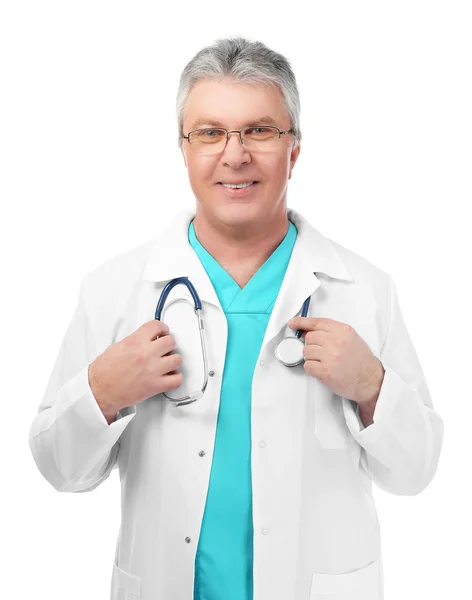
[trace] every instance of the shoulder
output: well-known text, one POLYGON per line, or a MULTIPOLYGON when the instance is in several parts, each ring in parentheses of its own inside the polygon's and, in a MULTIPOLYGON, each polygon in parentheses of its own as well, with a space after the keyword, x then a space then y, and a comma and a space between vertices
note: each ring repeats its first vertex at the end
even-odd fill
POLYGON ((151 238, 139 245, 127 249, 104 261, 85 274, 81 284, 82 295, 84 300, 86 309, 89 314, 106 311, 120 312, 120 308, 126 305, 129 298, 140 285, 143 271, 155 242, 155 238, 151 238))
POLYGON ((360 283, 368 283, 377 286, 389 286, 389 282, 391 278, 390 274, 378 265, 365 257, 330 238, 325 236, 328 241, 343 261, 347 269, 355 282, 360 283))
POLYGON ((375 299, 377 307, 387 314, 390 314, 391 302, 391 296, 394 283, 392 276, 384 269, 365 257, 329 238, 327 238, 329 242, 336 251, 344 263, 353 280, 351 284, 355 288, 359 288, 365 290, 369 290, 375 299))
POLYGON ((370 260, 333 240, 328 239, 344 263, 352 279, 347 285, 343 286, 345 302, 350 305, 351 315, 358 325, 356 329, 368 342, 373 351, 380 352, 386 338, 392 313, 392 301, 394 290, 394 282, 392 276, 385 270, 370 260))
POLYGON ((85 275, 84 280, 86 281, 89 288, 99 288, 102 286, 112 286, 129 285, 129 283, 140 278, 155 241, 154 237, 141 244, 121 252, 99 264, 85 275))

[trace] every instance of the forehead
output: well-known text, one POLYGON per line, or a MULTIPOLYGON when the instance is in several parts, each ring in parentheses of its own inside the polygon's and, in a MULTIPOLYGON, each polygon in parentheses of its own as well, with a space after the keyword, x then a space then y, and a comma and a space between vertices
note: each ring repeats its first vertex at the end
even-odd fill
POLYGON ((206 125, 233 128, 256 123, 280 126, 288 125, 289 121, 286 115, 282 95, 279 89, 273 86, 249 84, 227 80, 221 81, 204 80, 197 83, 190 92, 185 109, 184 123, 187 129, 206 125))

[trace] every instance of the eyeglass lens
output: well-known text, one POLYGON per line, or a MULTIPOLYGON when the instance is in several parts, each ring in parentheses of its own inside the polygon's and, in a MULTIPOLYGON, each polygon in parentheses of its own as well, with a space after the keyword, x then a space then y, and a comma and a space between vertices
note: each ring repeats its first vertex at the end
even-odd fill
MULTIPOLYGON (((226 142, 226 133, 225 129, 209 128, 193 131, 190 135, 189 140, 191 148, 194 152, 200 153, 211 154, 220 152, 224 149, 226 142)), ((273 151, 278 147, 279 139, 279 133, 277 129, 272 127, 251 127, 242 131, 242 137, 244 145, 248 150, 273 151)))

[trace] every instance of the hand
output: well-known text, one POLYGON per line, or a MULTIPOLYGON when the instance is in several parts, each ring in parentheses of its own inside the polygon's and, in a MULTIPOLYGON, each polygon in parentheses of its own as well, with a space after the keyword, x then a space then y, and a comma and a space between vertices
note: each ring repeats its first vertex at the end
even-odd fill
POLYGON ((288 325, 295 330, 302 329, 302 337, 305 342, 303 353, 305 359, 304 368, 306 372, 317 378, 329 387, 337 395, 353 400, 360 405, 374 405, 378 397, 385 372, 382 363, 375 357, 366 343, 349 324, 326 318, 304 317, 296 317, 289 321, 288 325))
POLYGON ((169 327, 158 320, 154 319, 145 323, 134 332, 120 341, 112 344, 88 366, 89 383, 93 394, 107 420, 115 416, 120 409, 143 401, 156 394, 177 388, 182 384, 183 374, 176 370, 182 363, 181 354, 170 354, 176 347, 175 337, 169 334, 169 327))

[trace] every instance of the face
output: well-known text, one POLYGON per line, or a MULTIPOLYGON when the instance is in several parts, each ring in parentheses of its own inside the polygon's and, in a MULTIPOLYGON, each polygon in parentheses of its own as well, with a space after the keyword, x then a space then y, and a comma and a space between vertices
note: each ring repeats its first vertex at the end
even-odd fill
MULTIPOLYGON (((181 149, 188 172, 190 184, 197 201, 197 214, 202 218, 234 227, 267 223, 286 213, 286 199, 288 182, 300 151, 300 145, 292 150, 292 134, 281 135, 275 150, 271 152, 248 150, 241 144, 238 134, 232 133, 229 137, 226 147, 220 154, 202 155, 192 151, 187 140, 183 139, 181 149), (232 196, 219 182, 257 181, 243 197, 232 196)), ((237 130, 265 116, 271 116, 274 123, 262 123, 276 126, 282 131, 290 130, 290 121, 284 110, 283 97, 278 89, 271 86, 253 85, 227 80, 221 82, 206 80, 196 83, 189 95, 182 129, 186 136, 193 129, 218 126, 231 130, 237 130), (196 124, 197 119, 209 119, 196 124)))

